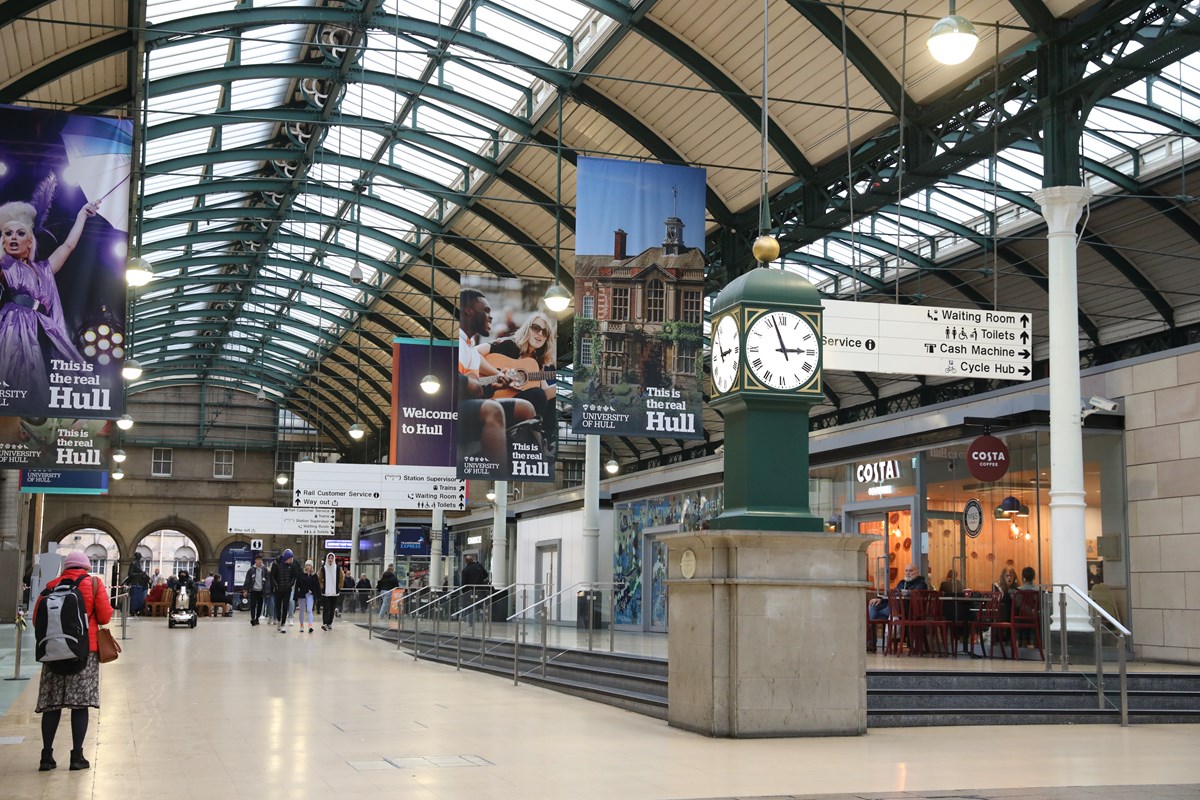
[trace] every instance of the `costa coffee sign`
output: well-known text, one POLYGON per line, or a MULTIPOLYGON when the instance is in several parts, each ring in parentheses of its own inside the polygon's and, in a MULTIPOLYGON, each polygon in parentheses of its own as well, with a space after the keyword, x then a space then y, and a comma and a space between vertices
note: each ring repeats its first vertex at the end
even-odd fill
POLYGON ((1007 473, 1010 463, 1010 456, 1008 448, 1002 440, 990 435, 983 435, 974 440, 968 447, 966 459, 968 469, 971 475, 978 480, 985 482, 992 482, 1000 480, 1007 473))

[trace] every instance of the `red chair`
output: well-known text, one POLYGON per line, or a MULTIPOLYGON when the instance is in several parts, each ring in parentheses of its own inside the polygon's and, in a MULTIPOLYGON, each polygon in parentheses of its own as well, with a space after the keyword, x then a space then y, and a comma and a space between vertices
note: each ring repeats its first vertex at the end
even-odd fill
POLYGON ((1031 640, 1044 661, 1045 657, 1042 643, 1040 617, 1041 594, 1040 590, 1019 590, 1014 593, 1012 609, 1012 645, 1014 653, 1019 660, 1020 656, 1017 644, 1018 632, 1029 631, 1031 640))
POLYGON ((910 656, 926 652, 933 652, 934 647, 940 646, 942 655, 949 655, 949 626, 943 615, 940 599, 940 592, 935 590, 914 590, 909 592, 907 598, 899 601, 901 609, 901 618, 898 624, 901 632, 901 638, 908 643, 910 656))
MULTIPOLYGON (((1012 621, 1004 619, 1001 604, 1001 599, 999 593, 992 593, 984 596, 983 603, 974 621, 970 624, 969 635, 969 646, 973 654, 974 645, 977 635, 981 643, 983 630, 992 630, 988 657, 994 657, 994 650, 997 640, 1006 628, 1011 639, 1012 621)), ((1000 643, 1003 655, 1004 649, 1004 644, 1003 639, 1000 643)))

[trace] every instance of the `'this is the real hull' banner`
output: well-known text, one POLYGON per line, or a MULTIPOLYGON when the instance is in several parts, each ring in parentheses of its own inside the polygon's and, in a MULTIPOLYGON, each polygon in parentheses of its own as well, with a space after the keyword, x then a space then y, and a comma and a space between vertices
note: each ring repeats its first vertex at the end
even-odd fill
POLYGON ((456 464, 458 407, 455 374, 456 347, 454 342, 434 340, 431 355, 429 340, 398 338, 393 341, 394 368, 393 373, 392 443, 391 464, 406 466, 441 467, 447 469, 447 477, 453 477, 453 470, 456 464), (427 394, 420 387, 421 380, 431 372, 441 380, 441 388, 436 394, 427 394))
POLYGON ((463 274, 461 283, 458 364, 459 401, 458 478, 469 479, 553 482, 557 449, 556 386, 557 321, 541 302, 549 283, 491 276, 463 274))
POLYGON ((705 171, 696 168, 580 157, 577 167, 577 203, 572 430, 577 434, 606 434, 702 440, 703 300, 705 264, 705 171))
POLYGON ((24 417, 115 418, 121 414, 122 387, 120 369, 126 353, 125 324, 126 287, 124 273, 128 242, 128 217, 132 127, 131 121, 38 110, 0 108, 0 159, 7 169, 0 187, 0 224, 4 231, 0 312, 0 414, 24 417))
POLYGON ((81 419, 0 417, 0 469, 39 469, 81 471, 108 471, 110 458, 110 420, 81 419))

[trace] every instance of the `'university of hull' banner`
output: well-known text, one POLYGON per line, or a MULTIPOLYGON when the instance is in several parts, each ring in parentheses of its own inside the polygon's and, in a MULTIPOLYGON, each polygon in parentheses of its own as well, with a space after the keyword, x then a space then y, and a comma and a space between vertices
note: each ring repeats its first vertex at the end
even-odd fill
POLYGON ((557 319, 540 303, 549 283, 513 278, 463 274, 460 301, 459 356, 459 415, 457 465, 459 478, 468 479, 553 482, 557 448, 556 387, 557 319))
POLYGON ((73 470, 80 471, 108 471, 110 457, 110 428, 112 424, 110 420, 82 419, 0 417, 0 468, 73 470))
POLYGON ((395 338, 393 342, 392 430, 391 465, 438 467, 446 469, 444 477, 455 478, 458 406, 455 362, 457 353, 454 342, 435 340, 431 360, 429 339, 395 338), (441 389, 435 394, 426 394, 420 387, 420 381, 431 372, 441 380, 441 389))
POLYGON ((131 121, 36 110, 0 108, 0 158, 7 169, 0 191, 0 224, 6 232, 4 251, 0 255, 3 301, 0 305, 0 414, 25 417, 115 418, 121 414, 122 382, 120 371, 125 355, 126 260, 132 127, 131 121))
POLYGON ((576 434, 613 434, 682 439, 702 439, 702 371, 705 215, 705 174, 704 169, 581 157, 577 166, 577 202, 575 294, 575 335, 572 428, 576 434))
POLYGON ((109 472, 62 470, 23 470, 20 475, 20 492, 31 494, 56 494, 101 495, 108 494, 109 472))

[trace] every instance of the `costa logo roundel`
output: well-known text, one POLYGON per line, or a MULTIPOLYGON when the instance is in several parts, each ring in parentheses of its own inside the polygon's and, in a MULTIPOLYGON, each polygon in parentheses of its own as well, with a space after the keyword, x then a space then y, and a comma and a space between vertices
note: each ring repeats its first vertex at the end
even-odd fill
POLYGON ((1008 471, 1010 463, 1010 456, 1008 448, 1003 441, 996 437, 989 435, 984 435, 975 439, 968 447, 966 459, 968 469, 971 475, 981 482, 992 482, 1000 480, 1008 471))

